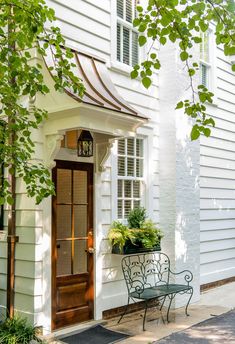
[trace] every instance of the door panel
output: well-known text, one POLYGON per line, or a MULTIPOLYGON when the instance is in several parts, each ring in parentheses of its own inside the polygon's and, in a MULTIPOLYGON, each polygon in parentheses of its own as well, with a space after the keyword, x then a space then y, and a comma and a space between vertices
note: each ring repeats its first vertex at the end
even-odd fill
POLYGON ((52 242, 52 328, 54 329, 68 325, 91 319, 93 318, 93 303, 94 299, 93 284, 93 256, 92 252, 93 244, 93 209, 92 205, 93 201, 93 165, 73 162, 57 161, 56 166, 53 170, 53 179, 56 189, 56 195, 53 199, 53 220, 52 225, 53 229, 52 242))

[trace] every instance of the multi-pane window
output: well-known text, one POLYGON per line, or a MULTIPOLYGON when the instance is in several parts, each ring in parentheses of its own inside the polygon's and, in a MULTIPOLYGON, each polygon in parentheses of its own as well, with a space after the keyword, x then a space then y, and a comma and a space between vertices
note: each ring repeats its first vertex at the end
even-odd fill
POLYGON ((123 219, 127 218, 130 211, 131 210, 141 205, 141 201, 143 190, 144 164, 143 139, 137 138, 118 139, 118 170, 117 191, 118 201, 117 208, 118 218, 123 219))
POLYGON ((201 33, 201 37, 202 41, 200 45, 200 83, 206 87, 208 88, 209 86, 210 80, 210 71, 211 67, 210 60, 210 47, 209 36, 209 32, 204 32, 206 33, 201 33))
POLYGON ((133 28, 132 22, 136 15, 135 6, 136 8, 136 1, 132 0, 117 0, 117 57, 116 55, 118 61, 123 63, 129 65, 133 66, 137 64, 139 60, 138 37, 138 31, 133 28))

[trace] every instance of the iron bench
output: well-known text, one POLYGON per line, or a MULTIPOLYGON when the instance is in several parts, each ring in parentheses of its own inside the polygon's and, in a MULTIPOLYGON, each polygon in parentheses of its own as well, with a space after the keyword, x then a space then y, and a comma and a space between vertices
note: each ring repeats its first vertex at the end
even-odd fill
POLYGON ((178 273, 172 272, 170 268, 170 259, 166 254, 159 252, 152 252, 150 253, 144 253, 126 256, 122 258, 121 265, 128 292, 128 302, 118 322, 119 323, 125 315, 131 299, 135 302, 137 299, 145 301, 145 308, 143 320, 143 331, 145 331, 145 320, 149 301, 155 299, 160 302, 160 310, 161 310, 167 297, 169 298, 169 303, 167 311, 167 322, 169 322, 169 313, 172 302, 176 295, 177 294, 184 294, 186 293, 190 295, 185 309, 185 312, 188 317, 187 309, 193 294, 193 288, 190 284, 193 278, 192 273, 188 270, 184 270, 178 273), (171 280, 175 276, 180 276, 183 280, 183 282, 179 284, 172 283, 171 280))

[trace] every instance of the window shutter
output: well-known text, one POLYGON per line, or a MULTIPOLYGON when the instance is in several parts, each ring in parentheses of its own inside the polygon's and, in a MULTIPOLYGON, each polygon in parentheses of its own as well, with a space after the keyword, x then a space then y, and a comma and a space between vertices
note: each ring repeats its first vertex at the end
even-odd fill
POLYGON ((139 50, 138 47, 138 34, 136 32, 132 32, 132 66, 136 66, 134 65, 138 64, 139 60, 138 51, 139 50))
POLYGON ((117 60, 120 61, 121 61, 121 28, 119 24, 117 24, 117 60))
POLYGON ((123 1, 125 0, 117 0, 117 16, 121 18, 123 18, 123 8, 124 6, 123 1))
POLYGON ((132 0, 126 0, 126 21, 130 22, 131 24, 132 20, 132 0))
POLYGON ((134 149, 134 139, 132 138, 128 139, 127 140, 127 155, 129 155, 133 156, 135 154, 134 149))
POLYGON ((130 32, 128 28, 123 27, 123 60, 122 62, 129 65, 130 63, 130 32))
POLYGON ((209 33, 207 32, 205 33, 201 33, 201 37, 202 41, 200 44, 200 58, 201 60, 209 63, 209 33))
POLYGON ((127 198, 131 198, 132 196, 132 182, 129 180, 125 180, 124 183, 124 197, 127 198))
POLYGON ((118 154, 124 155, 125 153, 125 141, 124 139, 120 139, 119 141, 118 139, 118 154))
POLYGON ((208 67, 203 64, 201 64, 201 84, 205 86, 206 87, 208 87, 208 67))
POLYGON ((141 159, 136 159, 136 177, 143 177, 143 160, 141 159))
POLYGON ((136 140, 136 156, 139 157, 143 157, 143 140, 137 139, 136 140))
POLYGON ((122 180, 118 180, 118 197, 121 198, 123 197, 123 190, 122 192, 123 188, 123 181, 122 180))
POLYGON ((129 138, 118 140, 118 151, 117 149, 118 157, 118 169, 117 192, 117 213, 119 219, 124 219, 128 217, 129 213, 132 209, 140 206, 141 204, 142 185, 143 180, 138 178, 143 178, 143 170, 144 166, 143 155, 143 139, 129 138))
POLYGON ((118 162, 118 175, 121 176, 125 176, 125 157, 119 157, 118 162))

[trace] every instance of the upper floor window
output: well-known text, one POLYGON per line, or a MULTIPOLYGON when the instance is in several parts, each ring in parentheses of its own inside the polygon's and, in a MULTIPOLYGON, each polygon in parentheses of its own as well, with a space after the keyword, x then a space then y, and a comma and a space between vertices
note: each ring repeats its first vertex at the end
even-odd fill
POLYGON ((144 184, 144 143, 143 139, 139 138, 128 138, 118 140, 118 150, 117 154, 118 158, 118 169, 117 190, 118 202, 117 207, 118 219, 126 219, 128 216, 130 211, 134 208, 141 206, 144 184))
POLYGON ((209 88, 210 82, 211 82, 210 77, 211 64, 210 49, 210 35, 208 31, 204 33, 201 33, 201 37, 202 41, 200 44, 200 83, 206 87, 209 88))
POLYGON ((138 64, 139 60, 138 37, 138 31, 133 28, 132 22, 136 15, 136 0, 117 0, 116 12, 117 14, 117 36, 116 47, 117 55, 116 57, 118 61, 131 66, 138 64))

